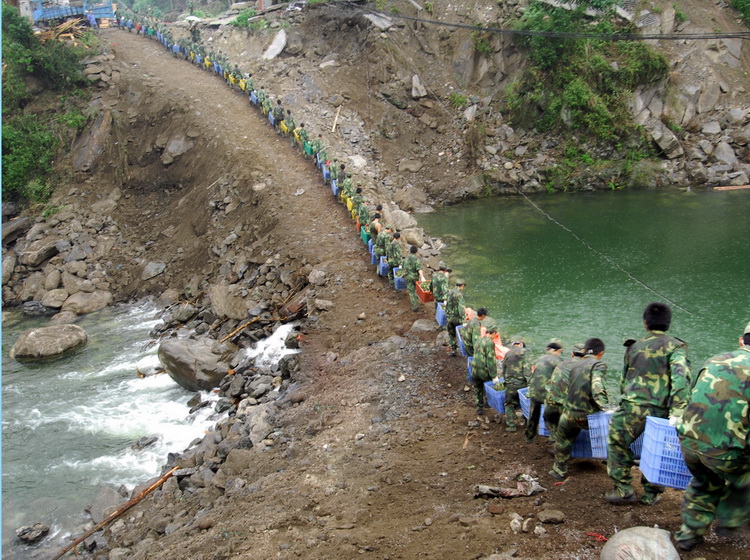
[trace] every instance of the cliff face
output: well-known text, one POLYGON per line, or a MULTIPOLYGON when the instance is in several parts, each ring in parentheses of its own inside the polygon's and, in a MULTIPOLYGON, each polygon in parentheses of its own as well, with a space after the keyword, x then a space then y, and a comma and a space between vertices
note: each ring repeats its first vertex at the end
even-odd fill
MULTIPOLYGON (((342 158, 362 156, 369 161, 365 175, 370 188, 416 209, 422 201, 415 190, 403 191, 413 185, 432 203, 451 202, 488 192, 543 189, 550 182, 549 169, 561 162, 560 139, 511 126, 503 91, 522 73, 527 60, 510 35, 489 35, 480 53, 472 32, 461 24, 506 28, 523 12, 526 2, 478 2, 433 6, 431 15, 408 6, 401 14, 452 23, 454 28, 398 18, 374 19, 363 9, 320 6, 296 13, 279 11, 266 14, 270 28, 254 33, 228 25, 206 24, 200 31, 205 46, 223 52, 244 71, 250 73, 310 127, 321 131, 342 158), (273 40, 281 37, 286 47, 270 61, 262 57, 273 40), (469 106, 460 110, 451 106, 451 93, 467 97, 469 106), (329 133, 335 119, 336 133, 329 133)), ((643 164, 643 171, 623 179, 621 187, 682 184, 707 185, 747 184, 750 134, 750 61, 741 39, 680 39, 650 42, 669 58, 669 78, 634 92, 629 102, 634 122, 643 126, 661 157, 661 163, 643 164)), ((746 30, 726 6, 694 1, 680 3, 677 11, 670 2, 653 3, 648 11, 626 2, 621 18, 633 19, 644 34, 697 34, 746 30)), ((606 188, 619 178, 616 167, 577 177, 577 188, 606 188)))

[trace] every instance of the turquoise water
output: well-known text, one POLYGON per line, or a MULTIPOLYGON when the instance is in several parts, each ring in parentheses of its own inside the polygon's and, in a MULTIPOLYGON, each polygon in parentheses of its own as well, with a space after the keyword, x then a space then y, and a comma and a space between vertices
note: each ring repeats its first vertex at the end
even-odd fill
POLYGON ((641 337, 644 332, 641 317, 644 306, 653 300, 671 302, 674 313, 671 333, 688 342, 690 360, 696 368, 710 355, 736 348, 739 335, 750 319, 750 296, 747 289, 750 267, 746 249, 750 232, 750 191, 700 192, 673 191, 661 193, 636 191, 622 192, 483 199, 443 209, 420 218, 420 225, 447 243, 442 258, 454 269, 453 276, 466 279, 466 304, 474 308, 485 306, 500 324, 504 340, 515 335, 524 336, 533 356, 540 355, 549 337, 560 337, 567 346, 594 336, 604 339, 607 349, 605 360, 619 373, 623 354, 622 337, 641 337))

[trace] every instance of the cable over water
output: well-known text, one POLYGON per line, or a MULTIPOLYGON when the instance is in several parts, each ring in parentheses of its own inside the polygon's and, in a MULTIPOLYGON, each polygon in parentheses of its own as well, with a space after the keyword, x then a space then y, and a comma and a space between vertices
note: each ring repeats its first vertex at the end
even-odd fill
POLYGON ((608 256, 597 249, 566 226, 556 219, 534 202, 525 194, 519 190, 516 191, 534 208, 544 216, 558 226, 567 232, 580 243, 594 253, 602 258, 616 269, 620 271, 636 283, 659 297, 673 306, 685 312, 692 317, 694 314, 684 307, 665 295, 643 281, 627 270, 608 256))

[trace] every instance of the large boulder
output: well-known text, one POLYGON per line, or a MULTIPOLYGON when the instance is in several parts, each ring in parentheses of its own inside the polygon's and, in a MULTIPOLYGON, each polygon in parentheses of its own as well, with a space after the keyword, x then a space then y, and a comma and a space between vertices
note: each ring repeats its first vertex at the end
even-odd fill
POLYGON ((66 299, 62 306, 61 311, 69 311, 80 315, 90 313, 104 308, 111 304, 113 300, 113 295, 109 291, 95 290, 94 292, 88 293, 82 291, 74 294, 66 299))
POLYGON ((49 359, 63 355, 84 345, 87 341, 87 333, 81 327, 71 324, 63 324, 24 331, 16 342, 10 352, 10 357, 20 361, 29 361, 49 359))
POLYGON ((227 317, 231 319, 240 320, 247 319, 247 315, 248 307, 246 298, 247 296, 247 289, 243 286, 236 284, 227 285, 225 284, 216 284, 211 287, 209 294, 212 309, 215 314, 220 317, 227 317))
POLYGON ((20 253, 18 259, 20 263, 32 267, 38 266, 45 261, 58 253, 57 243, 62 239, 57 236, 50 236, 33 242, 20 253))
POLYGON ((232 346, 214 344, 211 340, 199 339, 170 339, 161 344, 158 351, 158 358, 172 379, 182 387, 190 391, 207 391, 217 387, 230 368, 231 361, 236 351, 232 346))

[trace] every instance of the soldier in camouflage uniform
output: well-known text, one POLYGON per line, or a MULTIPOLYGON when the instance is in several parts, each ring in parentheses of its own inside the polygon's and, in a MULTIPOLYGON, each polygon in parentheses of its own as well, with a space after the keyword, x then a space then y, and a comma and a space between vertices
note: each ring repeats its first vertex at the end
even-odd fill
POLYGON ((381 217, 380 213, 376 212, 372 217, 372 219, 369 224, 369 230, 370 238, 373 242, 374 246, 377 242, 377 239, 383 227, 380 221, 381 217))
POLYGON ((445 309, 450 346, 452 351, 452 355, 456 357, 458 345, 456 337, 456 327, 462 325, 465 319, 465 306, 463 294, 465 287, 465 282, 460 279, 456 279, 454 288, 448 291, 446 296, 445 309))
POLYGON ((442 261, 439 264, 438 270, 431 275, 431 293, 433 294, 436 310, 439 303, 444 303, 449 289, 448 274, 448 268, 442 261))
POLYGON ((476 315, 469 320, 466 326, 462 331, 462 337, 467 354, 470 356, 474 356, 474 346, 476 340, 477 342, 482 334, 482 328, 486 331, 489 326, 496 325, 495 319, 487 316, 488 310, 485 308, 479 308, 476 315))
POLYGON ((403 260, 402 247, 400 239, 401 235, 400 232, 395 232, 392 239, 386 249, 386 254, 387 262, 390 268, 389 275, 389 284, 391 287, 395 287, 395 275, 394 268, 401 266, 403 260))
MULTIPOLYGON (((644 324, 648 332, 647 336, 633 343, 626 351, 625 368, 621 383, 621 401, 611 420, 608 439, 608 474, 616 486, 605 494, 605 499, 613 504, 630 503, 637 499, 632 484, 631 469, 634 463, 633 453, 629 446, 644 432, 647 415, 662 418, 681 416, 686 404, 688 393, 689 367, 686 354, 686 343, 666 334, 671 322, 671 309, 664 303, 655 302, 646 306, 643 315, 644 324)), ((645 490, 640 502, 650 506, 658 501, 665 488, 650 483, 642 475, 641 481, 645 490)))
POLYGON ((416 246, 410 246, 409 255, 403 260, 402 269, 403 276, 406 282, 407 292, 408 292, 411 305, 413 311, 419 311, 420 307, 420 301, 416 293, 416 284, 417 280, 424 281, 420 259, 417 255, 418 250, 416 246))
POLYGON ((516 410, 520 405, 518 391, 523 388, 528 386, 528 381, 530 374, 529 367, 526 355, 526 349, 525 344, 520 337, 514 337, 510 348, 502 362, 501 373, 505 380, 506 391, 505 396, 505 411, 506 431, 511 432, 517 432, 517 425, 516 410))
POLYGON ((582 429, 588 429, 588 415, 601 411, 607 406, 608 400, 605 383, 607 367, 606 363, 602 361, 605 349, 604 342, 597 338, 589 338, 584 345, 584 358, 574 365, 570 372, 569 384, 565 406, 558 425, 555 443, 555 460, 549 475, 558 480, 563 480, 567 474, 568 464, 572 450, 573 444, 582 429))
POLYGON ((379 262, 380 258, 386 255, 387 248, 390 243, 392 239, 392 226, 386 225, 384 229, 378 236, 375 245, 375 252, 379 262))
POLYGON ((678 548, 688 551, 700 544, 711 523, 716 519, 715 533, 720 536, 732 536, 747 523, 750 516, 750 421, 748 414, 750 407, 750 322, 740 338, 738 350, 714 356, 708 360, 695 378, 688 405, 677 425, 684 459, 693 477, 685 492, 681 510, 682 525, 675 535, 678 548))
POLYGON ((496 377, 497 375, 497 360, 495 354, 495 350, 494 343, 490 335, 496 332, 496 327, 492 325, 488 327, 486 334, 480 335, 475 344, 475 353, 472 362, 472 378, 475 391, 475 398, 476 412, 479 416, 484 414, 484 409, 487 405, 484 383, 496 377))
POLYGON ((561 361, 554 369, 547 385, 547 389, 544 403, 545 407, 544 416, 545 425, 550 434, 550 443, 554 444, 556 436, 557 428, 567 397, 569 382, 570 371, 577 362, 581 360, 584 355, 584 343, 575 343, 570 357, 561 361))
POLYGON ((530 443, 535 436, 538 429, 542 406, 546 397, 547 385, 554 369, 562 360, 562 348, 561 341, 557 338, 550 340, 546 347, 546 353, 536 360, 531 369, 531 378, 529 384, 528 397, 530 400, 530 412, 525 431, 526 441, 530 443))

